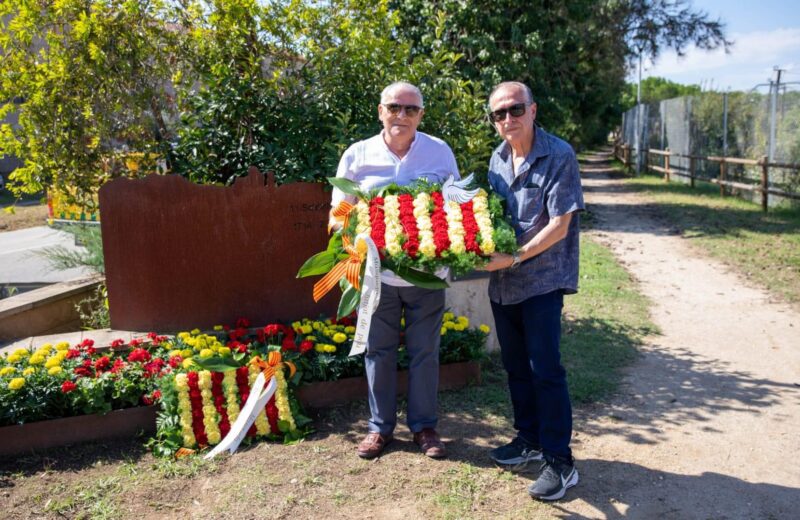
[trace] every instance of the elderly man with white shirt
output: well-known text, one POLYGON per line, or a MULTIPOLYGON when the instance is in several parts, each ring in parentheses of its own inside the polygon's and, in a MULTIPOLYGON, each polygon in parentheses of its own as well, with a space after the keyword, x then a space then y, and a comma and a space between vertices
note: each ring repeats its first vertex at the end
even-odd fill
MULTIPOLYGON (((410 361, 407 422, 415 441, 426 455, 433 458, 446 457, 446 448, 436 432, 440 334, 445 300, 443 289, 425 289, 409 284, 390 271, 383 271, 380 304, 372 319, 365 358, 370 410, 369 431, 358 447, 358 456, 369 459, 379 456, 387 444, 392 441, 396 420, 397 355, 402 317, 405 316, 405 340, 410 361)), ((386 87, 381 94, 378 116, 383 125, 381 133, 352 145, 343 153, 336 176, 356 181, 362 189, 371 190, 393 183, 405 185, 422 178, 430 182, 443 183, 451 174, 456 179, 460 178, 454 155, 446 142, 416 130, 424 114, 422 94, 416 86, 405 82, 396 82, 386 87)), ((335 188, 332 198, 332 208, 349 197, 335 188)), ((437 275, 446 276, 446 272, 437 275)))

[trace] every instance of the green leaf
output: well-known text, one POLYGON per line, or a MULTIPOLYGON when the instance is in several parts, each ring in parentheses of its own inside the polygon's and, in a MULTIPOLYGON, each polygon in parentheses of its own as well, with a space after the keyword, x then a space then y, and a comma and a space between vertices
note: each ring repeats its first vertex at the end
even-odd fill
POLYGON ((337 313, 337 319, 347 316, 353 312, 357 307, 360 301, 361 293, 355 289, 352 285, 349 285, 347 289, 343 293, 339 305, 337 313))
POLYGON ((364 194, 360 189, 357 183, 349 179, 338 177, 328 177, 328 182, 335 187, 346 194, 358 197, 363 199, 366 198, 364 194))
POLYGON ((406 266, 390 265, 390 262, 385 262, 386 266, 396 274, 406 281, 418 287, 430 289, 443 289, 449 287, 449 284, 444 280, 431 273, 411 268, 406 266))
POLYGON ((302 265, 297 274, 297 278, 326 274, 333 268, 337 260, 337 256, 334 252, 327 250, 316 254, 311 257, 302 265))
POLYGON ((215 372, 223 372, 238 368, 242 365, 229 357, 213 356, 215 357, 203 358, 193 357, 193 362, 203 369, 215 372))

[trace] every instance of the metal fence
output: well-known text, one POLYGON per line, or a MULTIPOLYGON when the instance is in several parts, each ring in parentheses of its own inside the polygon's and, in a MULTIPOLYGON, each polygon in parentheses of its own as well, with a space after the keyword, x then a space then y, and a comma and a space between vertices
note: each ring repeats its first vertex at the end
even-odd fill
MULTIPOLYGON (((676 180, 687 182, 691 178, 711 181, 719 176, 719 161, 706 160, 707 156, 737 158, 770 163, 769 187, 774 190, 795 194, 800 193, 800 170, 791 166, 800 164, 800 91, 793 85, 783 85, 766 93, 755 90, 750 92, 705 92, 699 95, 676 98, 650 104, 642 104, 627 111, 623 116, 620 140, 630 147, 630 160, 638 172, 646 166, 648 149, 668 150, 674 154, 670 162, 670 168, 685 175, 677 175, 676 180), (690 155, 699 158, 690 164, 690 155)), ((762 169, 756 164, 728 162, 725 174, 729 180, 745 184, 761 183, 762 169)), ((770 205, 784 203, 787 197, 775 196, 770 198, 770 205)), ((746 189, 737 195, 747 198, 753 197, 746 189)))

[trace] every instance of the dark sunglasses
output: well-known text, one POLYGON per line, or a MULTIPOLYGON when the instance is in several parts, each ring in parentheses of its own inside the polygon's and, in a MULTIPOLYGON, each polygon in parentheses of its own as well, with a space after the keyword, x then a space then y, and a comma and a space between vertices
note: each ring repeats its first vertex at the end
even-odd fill
POLYGON ((518 103, 506 108, 496 110, 489 113, 490 119, 494 122, 500 122, 506 119, 506 114, 510 114, 514 118, 522 116, 525 112, 527 107, 527 103, 518 103))
POLYGON ((390 113, 394 115, 399 114, 401 110, 404 110, 406 115, 410 117, 414 117, 419 114, 420 110, 423 108, 415 105, 404 105, 393 103, 388 104, 382 104, 390 113))

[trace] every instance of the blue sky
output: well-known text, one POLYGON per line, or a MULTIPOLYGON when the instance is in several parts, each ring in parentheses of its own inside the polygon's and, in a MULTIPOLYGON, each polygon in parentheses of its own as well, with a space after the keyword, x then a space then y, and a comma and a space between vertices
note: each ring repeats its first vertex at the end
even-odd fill
MULTIPOLYGON (((735 41, 730 53, 726 55, 722 50, 706 51, 690 48, 684 57, 680 58, 671 50, 664 51, 654 64, 645 62, 642 77, 659 76, 684 84, 702 84, 706 89, 710 86, 716 90, 748 90, 759 83, 764 83, 774 76, 773 67, 777 65, 786 70, 781 81, 800 81, 800 2, 796 0, 760 0, 756 2, 739 2, 728 0, 693 0, 692 6, 708 13, 713 18, 720 18, 726 25, 728 38, 735 41)), ((636 81, 636 71, 632 71, 629 80, 636 81)))

